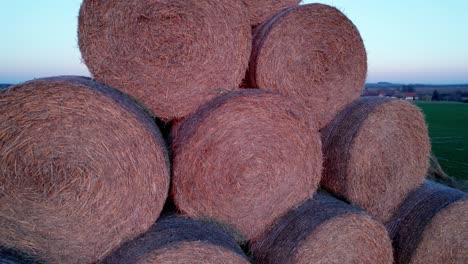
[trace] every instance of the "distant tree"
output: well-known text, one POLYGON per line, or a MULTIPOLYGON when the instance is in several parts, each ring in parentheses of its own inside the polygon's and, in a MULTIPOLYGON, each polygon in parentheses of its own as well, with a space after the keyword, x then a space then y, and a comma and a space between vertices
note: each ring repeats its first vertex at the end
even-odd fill
POLYGON ((413 85, 403 85, 401 89, 402 92, 415 92, 415 86, 413 85))
POLYGON ((460 102, 464 101, 462 99, 462 94, 463 94, 461 90, 457 90, 455 93, 455 101, 460 102))
POLYGON ((432 101, 439 101, 440 99, 439 98, 439 94, 437 90, 434 90, 433 94, 432 95, 432 101))

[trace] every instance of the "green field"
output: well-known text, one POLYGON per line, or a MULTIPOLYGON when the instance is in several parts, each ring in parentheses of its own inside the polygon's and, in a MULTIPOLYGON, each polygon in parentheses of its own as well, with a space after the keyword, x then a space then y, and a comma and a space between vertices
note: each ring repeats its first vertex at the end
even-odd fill
POLYGON ((425 115, 429 128, 429 133, 431 138, 432 150, 444 170, 448 175, 453 176, 459 179, 468 180, 468 104, 443 102, 425 102, 419 101, 415 104, 422 109, 425 115))

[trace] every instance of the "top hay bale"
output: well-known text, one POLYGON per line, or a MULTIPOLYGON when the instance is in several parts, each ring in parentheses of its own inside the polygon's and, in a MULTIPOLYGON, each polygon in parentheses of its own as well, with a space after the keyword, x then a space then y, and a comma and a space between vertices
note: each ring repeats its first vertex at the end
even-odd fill
POLYGON ((319 129, 327 125, 337 113, 349 103, 360 96, 363 89, 367 73, 367 57, 365 48, 359 32, 350 20, 336 8, 320 4, 310 4, 285 9, 257 27, 254 33, 254 39, 249 67, 249 83, 254 87, 269 89, 294 98, 303 103, 313 115, 318 123, 319 129))
POLYGON ((168 194, 169 184, 169 162, 165 144, 153 119, 129 98, 115 90, 84 77, 55 77, 32 81, 0 91, 0 245, 36 256, 50 263, 90 263, 98 261, 125 241, 147 230, 158 218, 168 194))
POLYGON ((281 10, 287 7, 297 5, 302 1, 298 0, 243 0, 248 12, 249 17, 251 26, 253 27, 258 25, 281 10))
POLYGON ((254 239, 278 217, 293 207, 310 198, 317 188, 321 176, 322 158, 320 136, 312 119, 301 105, 283 96, 260 90, 241 90, 224 95, 205 105, 178 125, 173 133, 173 147, 174 151, 172 193, 176 205, 181 212, 193 217, 209 217, 237 228, 248 239, 254 239))
POLYGON ((130 94, 151 109, 157 116, 166 121, 185 116, 207 101, 215 97, 225 89, 231 89, 239 86, 245 75, 251 44, 251 30, 248 21, 244 19, 245 10, 241 1, 223 0, 154 0, 150 1, 128 0, 103 1, 97 0, 84 0, 80 10, 78 35, 80 48, 83 59, 94 77, 101 82, 130 94))

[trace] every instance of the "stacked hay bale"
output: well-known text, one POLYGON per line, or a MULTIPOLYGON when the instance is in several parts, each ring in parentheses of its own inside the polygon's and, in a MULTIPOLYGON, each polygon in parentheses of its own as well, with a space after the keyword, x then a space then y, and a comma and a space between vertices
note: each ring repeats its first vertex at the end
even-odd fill
POLYGON ((320 179, 322 164, 320 137, 313 121, 299 104, 280 95, 258 90, 240 90, 220 97, 205 105, 197 112, 183 121, 174 133, 173 142, 174 159, 173 164, 172 194, 176 205, 181 212, 193 217, 211 217, 236 228, 248 239, 253 239, 262 233, 275 219, 291 208, 310 198, 317 188, 320 179))
POLYGON ((322 262, 391 263, 393 259, 389 231, 395 248, 395 260, 399 263, 466 261, 466 197, 458 193, 428 184, 415 191, 422 183, 427 169, 430 146, 424 118, 418 108, 398 100, 358 98, 363 89, 367 71, 366 51, 359 32, 350 20, 335 8, 321 4, 299 5, 297 0, 272 1, 230 0, 178 0, 116 1, 84 0, 80 10, 78 36, 83 59, 98 83, 83 77, 61 77, 36 80, 0 92, 0 262, 13 263, 30 260, 40 262, 36 257, 52 263, 186 263, 249 263, 236 242, 245 242, 258 263, 297 263, 322 262), (171 141, 172 160, 171 199, 166 200, 169 188, 169 156, 159 130, 145 108, 165 122, 164 131, 172 124, 171 141), (320 183, 333 194, 366 210, 359 209, 325 194, 314 195, 320 183), (167 211, 184 215, 158 219, 164 203, 167 211), (442 247, 433 245, 442 238, 442 247))
POLYGON ((154 122, 142 109, 126 96, 115 90, 83 77, 59 77, 35 80, 0 91, 0 245, 34 255, 51 263, 91 263, 101 259, 124 241, 146 231, 159 216, 167 196, 169 185, 169 164, 166 147, 154 122))
POLYGON ((46 263, 37 258, 20 251, 13 249, 6 248, 0 245, 0 264, 42 264, 46 263))
POLYGON ((383 225, 376 221, 359 209, 351 206, 325 193, 317 193, 313 199, 292 210, 282 217, 260 238, 253 242, 252 249, 256 259, 256 263, 282 264, 289 263, 393 263, 391 242, 383 225))
POLYGON ((286 8, 257 27, 254 33, 252 51, 249 66, 249 82, 251 86, 263 89, 270 89, 281 94, 292 97, 304 104, 317 121, 320 129, 326 126, 334 116, 338 112, 355 99, 359 97, 363 89, 367 73, 367 60, 366 51, 359 32, 351 21, 337 9, 329 6, 318 4, 312 4, 286 8))
POLYGON ((292 6, 296 6, 302 1, 298 0, 242 0, 246 8, 247 14, 249 18, 251 26, 254 27, 260 24, 283 9, 292 6))
POLYGON ((341 111, 327 127, 322 130, 323 152, 325 157, 324 164, 324 171, 321 183, 324 187, 339 196, 365 209, 378 219, 386 223, 407 194, 422 184, 429 165, 430 143, 427 128, 421 111, 415 105, 399 100, 394 100, 386 98, 360 98, 341 111))
POLYGON ((79 23, 79 44, 83 59, 96 80, 121 90, 136 98, 153 111, 160 118, 166 121, 185 116, 207 101, 214 98, 224 91, 238 87, 245 75, 251 47, 251 31, 250 24, 246 18, 246 12, 241 1, 223 0, 163 0, 141 1, 116 0, 112 1, 84 0, 80 10, 79 23))
POLYGON ((395 261, 400 264, 413 263, 465 263, 468 259, 468 243, 467 239, 468 221, 468 196, 466 193, 428 181, 425 181, 424 185, 409 194, 393 216, 387 225, 395 250, 395 261))
POLYGON ((111 264, 142 263, 153 264, 162 263, 220 263, 245 264, 249 263, 248 259, 239 246, 231 236, 213 223, 199 221, 184 217, 167 216, 157 221, 157 222, 148 232, 133 241, 128 242, 102 262, 111 264))

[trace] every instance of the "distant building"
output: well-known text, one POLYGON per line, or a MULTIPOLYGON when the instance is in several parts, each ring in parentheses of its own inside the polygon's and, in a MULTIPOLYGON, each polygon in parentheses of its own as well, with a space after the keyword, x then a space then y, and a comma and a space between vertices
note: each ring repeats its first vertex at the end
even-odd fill
POLYGON ((402 98, 406 100, 418 100, 419 98, 415 92, 405 92, 407 93, 402 93, 402 98))

